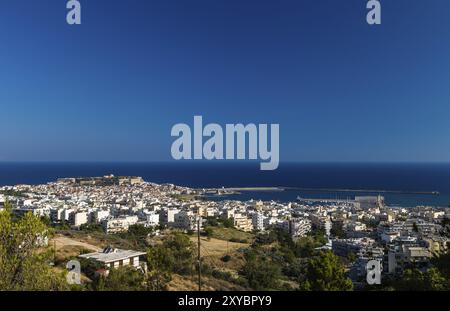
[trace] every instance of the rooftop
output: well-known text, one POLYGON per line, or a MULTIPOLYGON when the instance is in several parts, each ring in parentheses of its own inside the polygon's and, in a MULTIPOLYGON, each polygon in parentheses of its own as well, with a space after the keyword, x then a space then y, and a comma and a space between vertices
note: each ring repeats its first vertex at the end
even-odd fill
POLYGON ((80 255, 78 256, 81 258, 89 259, 93 259, 100 262, 106 263, 115 262, 121 260, 127 259, 133 257, 141 256, 147 254, 144 252, 130 250, 126 250, 114 249, 110 247, 106 247, 102 252, 96 252, 80 255))

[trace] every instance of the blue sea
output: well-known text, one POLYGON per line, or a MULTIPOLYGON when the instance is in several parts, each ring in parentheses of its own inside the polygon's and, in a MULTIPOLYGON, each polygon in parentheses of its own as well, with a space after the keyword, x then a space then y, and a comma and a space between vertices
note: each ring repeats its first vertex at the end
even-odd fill
POLYGON ((142 176, 145 180, 158 183, 170 183, 197 188, 218 187, 288 187, 298 188, 282 191, 247 191, 237 194, 220 197, 224 199, 254 199, 273 200, 286 202, 293 201, 299 196, 303 198, 344 199, 352 198, 356 195, 373 195, 380 194, 384 196, 388 205, 408 207, 422 205, 445 207, 450 206, 450 164, 432 164, 398 163, 383 164, 367 163, 281 163, 277 171, 259 171, 259 163, 223 162, 165 162, 163 163, 0 163, 0 185, 33 184, 47 183, 62 177, 101 176, 109 174, 142 176), (439 192, 439 195, 413 193, 416 192, 434 192, 439 192), (394 193, 385 191, 400 191, 394 193))

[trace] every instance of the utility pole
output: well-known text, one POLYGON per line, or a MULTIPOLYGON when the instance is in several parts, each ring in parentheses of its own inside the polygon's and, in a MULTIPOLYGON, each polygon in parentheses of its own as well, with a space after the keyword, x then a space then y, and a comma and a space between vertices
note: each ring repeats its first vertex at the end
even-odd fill
POLYGON ((201 219, 200 215, 198 215, 197 224, 197 228, 198 246, 198 285, 198 290, 201 291, 201 285, 202 287, 201 280, 201 254, 200 245, 201 247, 200 240, 200 229, 201 219))

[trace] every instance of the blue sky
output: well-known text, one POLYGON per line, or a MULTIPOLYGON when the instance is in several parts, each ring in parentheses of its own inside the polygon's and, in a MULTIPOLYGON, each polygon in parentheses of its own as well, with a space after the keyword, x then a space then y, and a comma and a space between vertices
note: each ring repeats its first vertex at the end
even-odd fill
POLYGON ((66 0, 0 0, 0 161, 153 161, 170 160, 171 126, 180 122, 192 124, 194 115, 202 115, 206 123, 280 123, 280 156, 282 161, 447 161, 450 157, 450 18, 450 2, 446 0, 382 0, 382 26, 370 26, 365 22, 366 0, 82 0, 82 26, 70 26, 65 23, 66 0))

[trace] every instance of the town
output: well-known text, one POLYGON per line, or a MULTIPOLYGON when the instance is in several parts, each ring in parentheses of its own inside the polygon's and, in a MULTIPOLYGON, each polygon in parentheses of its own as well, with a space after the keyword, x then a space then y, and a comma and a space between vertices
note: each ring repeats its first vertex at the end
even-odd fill
MULTIPOLYGON (((350 200, 325 200, 299 199, 288 203, 253 200, 247 201, 221 200, 221 189, 195 189, 169 184, 157 184, 144 181, 141 177, 108 175, 103 177, 63 178, 49 184, 4 186, 0 188, 0 210, 7 199, 13 206, 13 214, 19 217, 28 213, 47 218, 53 226, 65 226, 73 230, 81 232, 90 226, 97 226, 107 235, 125 233, 133 226, 138 225, 152 230, 150 235, 155 236, 163 235, 166 230, 174 230, 188 234, 204 231, 216 221, 228 222, 236 232, 251 233, 258 237, 263 237, 274 231, 283 232, 295 241, 316 234, 323 234, 322 245, 317 245, 316 250, 329 250, 341 258, 345 258, 346 272, 355 288, 364 288, 367 274, 366 268, 368 261, 375 260, 381 264, 383 278, 394 279, 402 275, 407 268, 427 269, 434 255, 447 252, 449 208, 418 206, 414 208, 390 208, 381 196, 358 196, 350 200), (211 192, 219 199, 211 200, 211 192)), ((106 270, 128 265, 138 268, 142 267, 140 260, 146 253, 141 250, 123 250, 110 246, 102 250, 98 249, 94 252, 79 254, 78 258, 99 261, 106 270)), ((237 239, 229 241, 240 243, 237 239)))

